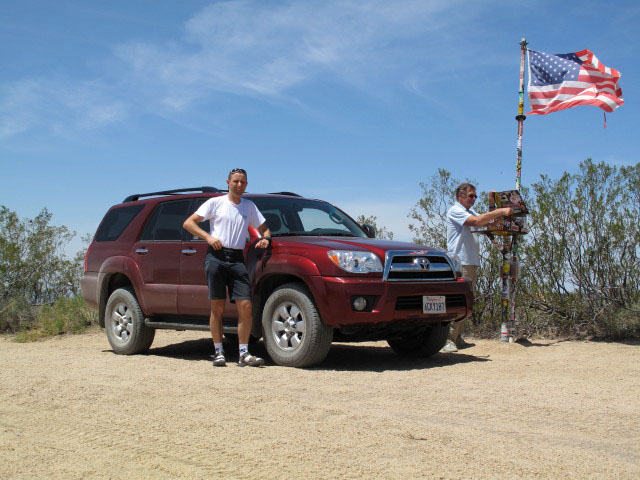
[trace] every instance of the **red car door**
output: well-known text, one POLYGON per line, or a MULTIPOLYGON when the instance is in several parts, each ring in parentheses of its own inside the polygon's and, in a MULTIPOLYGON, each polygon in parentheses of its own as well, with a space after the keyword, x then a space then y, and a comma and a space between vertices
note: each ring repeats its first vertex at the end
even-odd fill
POLYGON ((137 261, 143 281, 142 292, 146 305, 153 305, 153 311, 147 311, 146 314, 178 314, 178 286, 180 279, 180 262, 182 243, 184 236, 184 230, 182 224, 190 208, 191 200, 186 199, 161 203, 157 207, 144 229, 139 241, 134 244, 132 255, 137 261))

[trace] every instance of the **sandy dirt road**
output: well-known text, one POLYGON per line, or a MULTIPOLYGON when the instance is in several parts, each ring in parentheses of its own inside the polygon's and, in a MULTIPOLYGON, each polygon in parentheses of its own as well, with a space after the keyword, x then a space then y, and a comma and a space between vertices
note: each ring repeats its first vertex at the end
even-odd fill
MULTIPOLYGON (((212 367, 208 359, 212 346, 205 333, 159 331, 149 354, 128 357, 113 354, 102 331, 95 330, 85 335, 60 337, 33 344, 15 344, 7 337, 0 338, 0 478, 23 479, 138 478, 307 479, 522 478, 640 478, 640 344, 540 341, 528 346, 480 340, 475 347, 453 354, 438 354, 432 358, 413 361, 396 357, 385 343, 335 344, 323 366, 305 370, 278 367, 268 362, 266 368, 212 367)), ((253 351, 264 354, 261 342, 253 351)))

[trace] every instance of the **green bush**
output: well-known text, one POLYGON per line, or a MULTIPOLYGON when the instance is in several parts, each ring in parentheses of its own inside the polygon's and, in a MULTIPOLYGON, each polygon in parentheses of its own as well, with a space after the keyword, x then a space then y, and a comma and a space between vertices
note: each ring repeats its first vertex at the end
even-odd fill
POLYGON ((35 321, 28 325, 24 325, 22 330, 16 335, 16 342, 22 342, 35 341, 47 337, 68 333, 80 333, 86 330, 90 325, 98 323, 97 312, 92 308, 87 305, 81 297, 59 297, 53 305, 46 305, 41 307, 38 312, 35 321))
POLYGON ((0 301, 0 332, 4 332, 9 331, 14 333, 29 327, 35 323, 36 319, 36 308, 31 306, 24 296, 17 295, 1 300, 0 301))
POLYGON ((78 333, 83 331, 89 326, 97 321, 97 313, 87 305, 81 297, 66 298, 60 296, 52 306, 45 306, 39 311, 38 316, 39 328, 45 336, 48 336, 65 333, 78 333))
MULTIPOLYGON (((528 337, 553 337, 619 339, 640 338, 640 225, 637 220, 640 209, 640 163, 627 167, 614 167, 588 159, 581 163, 577 174, 565 173, 557 180, 544 175, 528 189, 522 189, 530 210, 528 218, 529 232, 519 243, 518 257, 521 261, 522 271, 517 290, 516 317, 519 321, 518 333, 528 337)), ((446 245, 445 226, 446 210, 453 204, 454 189, 460 182, 447 171, 440 169, 428 182, 420 182, 423 196, 411 211, 409 228, 414 234, 413 242, 434 246, 446 245)), ((481 267, 478 272, 473 315, 467 322, 469 333, 480 337, 495 337, 499 335, 502 316, 501 293, 501 253, 484 238, 480 242, 481 267)), ((486 192, 480 192, 476 209, 481 212, 487 211, 486 192)))

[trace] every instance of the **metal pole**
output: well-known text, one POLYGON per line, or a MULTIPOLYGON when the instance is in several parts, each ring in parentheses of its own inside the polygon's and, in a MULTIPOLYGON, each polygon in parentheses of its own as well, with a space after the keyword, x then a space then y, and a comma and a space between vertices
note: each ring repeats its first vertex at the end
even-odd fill
POLYGON ((520 274, 520 268, 518 256, 518 248, 517 244, 518 240, 518 235, 512 235, 512 256, 510 266, 510 316, 508 324, 509 340, 510 342, 514 342, 517 336, 516 327, 517 329, 516 310, 516 297, 515 299, 517 282, 520 274))
POLYGON ((502 314, 501 337, 502 341, 510 341, 509 318, 511 298, 511 290, 509 280, 510 263, 509 258, 510 248, 511 248, 509 235, 504 235, 502 238, 503 243, 502 248, 502 261, 503 261, 501 274, 502 282, 502 290, 501 294, 502 302, 502 314))
POLYGON ((527 43, 525 38, 522 38, 520 43, 521 47, 520 70, 519 79, 519 94, 518 115, 515 117, 518 123, 517 146, 516 182, 515 189, 520 191, 521 183, 522 150, 522 143, 523 125, 526 118, 524 114, 524 75, 525 59, 527 48, 527 43))
MULTIPOLYGON (((503 295, 503 311, 510 307, 510 312, 508 323, 508 340, 513 343, 516 339, 516 286, 519 275, 520 267, 517 252, 517 235, 513 234, 511 237, 512 258, 509 267, 510 273, 508 293, 509 301, 505 304, 503 295)), ((517 153, 515 189, 520 191, 521 187, 522 147, 523 125, 526 118, 524 114, 524 78, 525 58, 527 50, 527 43, 525 38, 522 38, 520 43, 521 47, 519 82, 519 94, 518 115, 515 117, 518 123, 517 136, 517 153)), ((506 314, 503 312, 503 323, 505 320, 506 314)), ((504 272, 503 274, 503 284, 504 282, 504 272)))

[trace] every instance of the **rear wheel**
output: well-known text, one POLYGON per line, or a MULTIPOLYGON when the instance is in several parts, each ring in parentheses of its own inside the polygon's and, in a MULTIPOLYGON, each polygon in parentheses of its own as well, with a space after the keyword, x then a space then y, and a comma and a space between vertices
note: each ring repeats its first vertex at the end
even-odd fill
POLYGON ((152 344, 155 334, 155 330, 146 326, 144 322, 144 316, 132 288, 119 288, 112 293, 107 303, 105 313, 105 328, 108 340, 115 353, 129 355, 146 351, 152 344))
POLYGON ((275 290, 268 298, 263 311, 262 322, 265 346, 272 360, 279 365, 298 367, 308 367, 322 362, 330 349, 333 337, 333 329, 322 322, 312 298, 311 292, 303 284, 291 283, 282 286, 275 290))
POLYGON ((446 343, 449 331, 449 324, 443 325, 434 325, 418 335, 414 334, 387 340, 390 347, 399 355, 413 357, 429 357, 439 352, 446 343))

